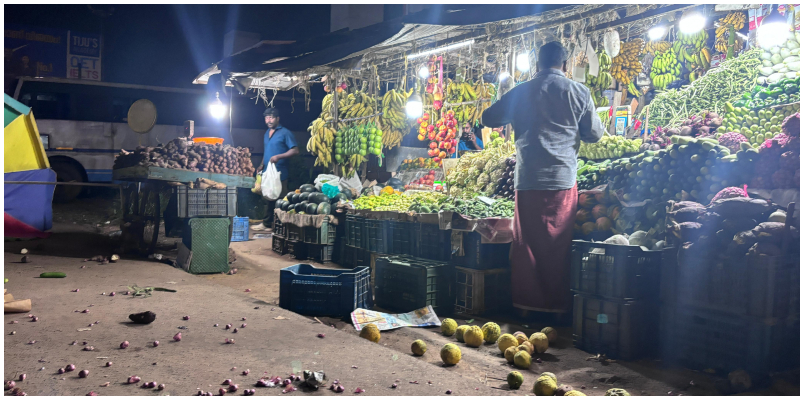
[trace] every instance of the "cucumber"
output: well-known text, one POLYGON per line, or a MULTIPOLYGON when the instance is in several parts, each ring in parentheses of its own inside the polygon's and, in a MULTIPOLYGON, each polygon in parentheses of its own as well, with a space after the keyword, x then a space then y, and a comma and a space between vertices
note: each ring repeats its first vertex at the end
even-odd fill
POLYGON ((66 277, 66 273, 60 272, 46 272, 41 274, 40 273, 40 278, 64 278, 66 277))

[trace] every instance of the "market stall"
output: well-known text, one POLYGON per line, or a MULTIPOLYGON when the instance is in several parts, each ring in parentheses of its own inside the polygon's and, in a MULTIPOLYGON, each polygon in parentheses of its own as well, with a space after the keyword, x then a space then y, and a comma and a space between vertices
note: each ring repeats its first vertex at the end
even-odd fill
POLYGON ((483 111, 516 85, 530 80, 535 72, 535 54, 541 44, 558 39, 570 51, 567 76, 588 87, 607 133, 598 143, 581 143, 576 173, 579 192, 572 260, 573 322, 575 346, 590 352, 626 360, 662 356, 666 361, 726 373, 741 368, 760 375, 792 365, 776 342, 798 341, 798 322, 799 228, 800 43, 798 6, 650 6, 644 7, 587 5, 561 8, 526 17, 462 27, 462 34, 448 41, 436 28, 410 43, 401 37, 314 65, 296 59, 292 73, 284 63, 267 69, 301 79, 306 85, 323 84, 327 93, 319 117, 311 123, 307 148, 331 175, 321 187, 300 187, 276 204, 282 227, 275 226, 274 251, 301 259, 332 260, 345 267, 369 267, 371 283, 360 296, 373 296, 378 307, 401 311, 429 305, 440 314, 496 315, 511 309, 509 252, 514 211, 515 131, 503 138, 494 133, 482 151, 469 152, 454 160, 464 123, 479 127, 483 111), (336 234, 310 257, 303 235, 287 227, 306 225, 314 238, 322 238, 320 221, 334 215, 336 234), (395 177, 387 182, 367 182, 364 173, 367 164, 386 165, 395 177), (717 338, 746 334, 761 343, 762 351, 750 352, 717 338), (400 146, 409 134, 423 145, 416 152, 400 146), (316 222, 303 221, 292 215, 316 216, 316 222), (771 36, 762 27, 782 26, 771 36))

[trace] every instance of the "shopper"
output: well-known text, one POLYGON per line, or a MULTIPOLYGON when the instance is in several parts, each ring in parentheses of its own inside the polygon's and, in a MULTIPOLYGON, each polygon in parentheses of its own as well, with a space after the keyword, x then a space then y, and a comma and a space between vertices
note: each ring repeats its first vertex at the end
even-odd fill
POLYGON ((511 256, 512 272, 512 293, 514 306, 521 310, 562 314, 571 310, 570 276, 570 252, 577 202, 576 165, 580 141, 597 142, 603 136, 603 126, 596 112, 589 89, 565 77, 568 55, 566 49, 558 42, 550 42, 539 48, 538 73, 533 79, 514 88, 482 114, 482 125, 497 127, 511 123, 516 134, 515 210, 511 256))
MULTIPOLYGON (((282 185, 282 189, 279 199, 283 198, 288 193, 287 182, 289 174, 289 158, 299 154, 296 141, 292 132, 280 124, 279 111, 275 108, 269 108, 264 111, 265 122, 268 128, 264 135, 264 156, 263 161, 257 170, 261 175, 267 168, 269 163, 274 163, 278 172, 279 172, 282 185)), ((273 216, 273 211, 276 200, 268 202, 267 213, 263 223, 253 226, 251 230, 261 231, 270 229, 273 216)))
POLYGON ((479 150, 483 150, 483 143, 481 138, 477 137, 472 126, 469 122, 465 122, 462 128, 462 136, 459 143, 458 148, 459 151, 479 150))

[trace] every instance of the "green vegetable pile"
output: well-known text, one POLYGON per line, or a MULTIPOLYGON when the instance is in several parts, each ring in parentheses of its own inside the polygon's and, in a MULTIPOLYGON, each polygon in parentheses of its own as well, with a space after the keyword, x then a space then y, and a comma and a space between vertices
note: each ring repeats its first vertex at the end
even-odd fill
POLYGON ((439 205, 448 197, 441 192, 415 192, 413 193, 398 194, 384 193, 380 195, 370 195, 362 196, 354 201, 355 209, 360 209, 376 211, 395 211, 399 212, 410 211, 421 213, 437 212, 439 205))
POLYGON ((453 211, 466 216, 477 219, 495 217, 512 218, 514 215, 515 202, 507 199, 499 199, 493 202, 491 206, 477 199, 465 200, 456 198, 450 202, 446 202, 441 205, 441 210, 449 211, 453 211))
POLYGON ((650 111, 649 123, 652 130, 657 126, 666 127, 677 126, 690 115, 699 114, 706 110, 721 114, 726 104, 739 99, 745 91, 750 91, 756 83, 759 72, 757 68, 761 63, 759 56, 763 52, 759 49, 752 49, 744 52, 737 57, 726 61, 716 68, 709 70, 705 75, 680 89, 673 89, 665 91, 657 95, 648 107, 643 108, 637 118, 644 121, 646 114, 646 109, 650 111))
POLYGON ((751 109, 761 109, 767 107, 779 105, 785 105, 791 103, 795 103, 800 101, 800 76, 793 79, 781 79, 777 83, 764 87, 758 84, 749 92, 744 93, 741 98, 732 104, 736 108, 745 107, 751 109))
POLYGON ((498 182, 505 172, 507 158, 515 154, 515 145, 511 140, 500 144, 496 147, 490 147, 480 152, 463 155, 459 160, 457 165, 448 172, 446 179, 449 190, 449 195, 462 198, 472 198, 478 195, 491 196, 498 186, 498 182))
POLYGON ((622 136, 616 135, 605 135, 597 143, 588 143, 582 142, 580 146, 579 157, 592 160, 618 158, 626 154, 634 154, 639 153, 639 149, 642 143, 642 139, 626 139, 622 136))
POLYGON ((604 175, 607 170, 607 166, 611 165, 611 160, 606 160, 602 162, 598 163, 591 161, 578 160, 576 178, 579 190, 589 190, 606 182, 604 175))

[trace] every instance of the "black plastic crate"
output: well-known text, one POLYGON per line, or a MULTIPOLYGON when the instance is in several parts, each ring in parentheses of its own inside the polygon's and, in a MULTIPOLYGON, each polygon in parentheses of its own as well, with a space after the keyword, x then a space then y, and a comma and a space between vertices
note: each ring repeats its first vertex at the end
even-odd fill
POLYGON ((308 242, 307 247, 307 255, 308 259, 321 263, 327 263, 333 261, 333 254, 335 245, 309 244, 308 242))
POLYGON ((174 188, 174 194, 176 195, 178 208, 178 218, 206 217, 211 216, 221 216, 232 217, 236 216, 237 206, 237 192, 236 188, 217 189, 192 189, 186 186, 179 186, 174 188))
POLYGON ((573 342, 576 347, 592 354, 605 354, 608 358, 623 360, 636 360, 655 356, 658 352, 659 314, 658 303, 654 302, 636 300, 626 301, 576 294, 574 298, 573 323, 573 342))
POLYGON ((343 266, 348 268, 352 268, 362 266, 370 266, 370 253, 360 248, 346 245, 344 248, 344 259, 343 266))
POLYGON ((284 226, 279 217, 275 214, 273 220, 272 233, 275 235, 279 235, 285 237, 287 234, 284 229, 284 226))
POLYGON ((341 238, 337 238, 335 243, 333 253, 333 261, 341 266, 345 266, 344 262, 345 252, 345 240, 341 238))
POLYGON ((283 255, 287 253, 286 242, 285 238, 274 234, 272 237, 272 250, 280 255, 283 255))
POLYGON ((378 306, 391 311, 409 311, 425 307, 429 305, 437 312, 451 312, 455 302, 450 293, 451 269, 446 263, 410 257, 383 257, 375 259, 375 299, 378 306))
POLYGON ((440 261, 450 261, 451 249, 451 230, 440 230, 438 225, 432 224, 418 224, 417 235, 417 256, 422 258, 440 261))
POLYGON ((336 231, 334 225, 330 224, 328 219, 323 221, 321 227, 317 228, 313 226, 300 228, 302 229, 302 239, 305 243, 316 244, 323 244, 330 245, 334 244, 336 237, 336 231))
POLYGON ((738 316, 767 317, 787 317, 790 309, 792 261, 785 257, 755 256, 742 256, 725 259, 691 250, 681 250, 678 254, 678 261, 676 273, 676 301, 678 305, 698 308, 704 310, 733 314, 738 316))
POLYGON ((283 227, 284 232, 284 236, 289 240, 299 241, 303 241, 303 233, 302 228, 292 224, 284 224, 283 227))
POLYGON ((571 289, 576 292, 590 295, 627 300, 650 299, 657 299, 659 294, 659 283, 662 251, 644 251, 638 246, 630 246, 581 241, 575 240, 573 244, 571 259, 571 289))
POLYGON ((799 354, 797 350, 799 343, 798 322, 785 319, 742 317, 688 307, 663 307, 662 312, 662 344, 661 351, 663 361, 669 365, 679 365, 696 370, 712 369, 722 375, 738 369, 743 369, 749 372, 763 375, 769 372, 782 371, 798 367, 799 354))
POLYGON ((390 220, 385 220, 365 219, 364 222, 366 235, 364 240, 365 248, 368 252, 381 253, 387 253, 391 246, 390 231, 390 220))
POLYGON ((389 251, 390 254, 395 254, 413 256, 416 254, 416 238, 414 228, 417 224, 412 222, 396 221, 390 221, 389 226, 391 238, 391 247, 389 251))
POLYGON ((360 267, 349 270, 341 270, 316 268, 308 264, 299 264, 285 268, 280 271, 280 292, 279 307, 304 315, 315 316, 334 316, 346 318, 357 308, 371 309, 373 305, 368 267, 360 267))
POLYGON ((294 240, 286 239, 286 251, 293 259, 303 260, 307 258, 307 244, 298 240, 294 240))
POLYGON ((480 234, 476 232, 463 232, 463 244, 464 256, 457 256, 453 251, 450 261, 452 265, 481 270, 488 269, 493 269, 503 264, 507 266, 508 264, 510 248, 510 243, 500 244, 485 244, 481 243, 482 238, 480 234))
POLYGON ((365 223, 365 218, 351 214, 346 215, 346 232, 348 240, 347 245, 366 249, 366 244, 364 241, 367 235, 365 223))
POLYGON ((477 270, 460 267, 453 267, 455 274, 455 313, 461 315, 470 315, 475 316, 510 309, 512 304, 511 291, 511 282, 510 269, 504 268, 489 270, 477 270))

